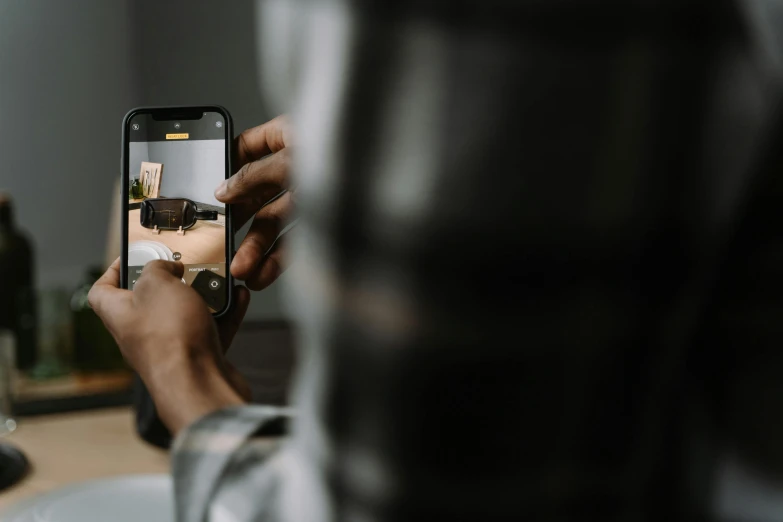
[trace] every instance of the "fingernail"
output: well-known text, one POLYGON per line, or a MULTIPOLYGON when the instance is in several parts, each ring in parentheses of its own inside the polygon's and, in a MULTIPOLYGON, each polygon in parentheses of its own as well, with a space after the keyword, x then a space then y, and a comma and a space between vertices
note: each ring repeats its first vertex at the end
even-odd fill
POLYGON ((225 180, 219 185, 215 191, 215 197, 218 199, 224 198, 227 192, 227 180, 225 180))

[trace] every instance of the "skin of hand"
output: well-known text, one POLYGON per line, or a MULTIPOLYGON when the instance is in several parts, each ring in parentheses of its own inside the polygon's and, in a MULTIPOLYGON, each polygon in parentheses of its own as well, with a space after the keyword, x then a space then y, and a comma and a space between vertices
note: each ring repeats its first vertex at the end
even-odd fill
POLYGON ((239 169, 233 176, 219 185, 215 192, 216 199, 227 204, 233 204, 232 217, 235 227, 239 228, 252 218, 250 229, 238 249, 231 265, 231 275, 242 281, 252 290, 260 290, 271 284, 286 269, 284 236, 277 239, 294 207, 294 191, 290 184, 290 172, 292 131, 286 116, 280 116, 259 126, 244 131, 234 141, 234 166, 239 169), (286 194, 273 201, 269 201, 284 190, 286 194))
POLYGON ((156 261, 147 264, 133 291, 120 288, 120 261, 118 258, 107 271, 94 285, 89 294, 89 303, 115 338, 125 359, 138 373, 147 386, 162 420, 174 434, 204 415, 228 406, 243 404, 249 397, 249 387, 239 374, 225 359, 224 352, 229 347, 244 316, 250 300, 249 290, 239 285, 235 289, 235 302, 227 314, 217 320, 213 318, 204 302, 195 290, 181 282, 185 266, 178 262, 156 261))

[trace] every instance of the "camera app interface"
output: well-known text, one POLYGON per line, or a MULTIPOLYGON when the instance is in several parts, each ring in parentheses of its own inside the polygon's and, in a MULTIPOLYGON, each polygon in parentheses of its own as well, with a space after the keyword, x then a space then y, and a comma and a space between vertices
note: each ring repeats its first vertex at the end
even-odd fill
POLYGON ((226 165, 226 126, 222 114, 206 111, 199 120, 156 120, 149 114, 139 114, 130 119, 128 165, 129 179, 128 242, 128 288, 133 288, 145 264, 158 259, 180 261, 185 265, 183 283, 191 286, 203 297, 212 312, 220 311, 226 306, 228 293, 226 277, 226 245, 227 235, 225 206, 214 198, 214 190, 225 177, 226 165))

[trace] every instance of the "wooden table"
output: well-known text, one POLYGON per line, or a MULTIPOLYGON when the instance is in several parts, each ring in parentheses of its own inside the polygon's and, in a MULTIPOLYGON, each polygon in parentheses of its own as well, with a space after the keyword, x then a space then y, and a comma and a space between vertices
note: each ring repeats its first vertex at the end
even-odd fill
POLYGON ((225 216, 218 213, 218 220, 213 222, 199 219, 193 227, 185 231, 185 235, 178 235, 176 231, 170 230, 165 230, 156 235, 149 229, 142 227, 140 223, 140 209, 129 210, 128 223, 128 244, 141 240, 161 242, 174 252, 178 252, 182 255, 180 261, 184 264, 212 264, 225 262, 225 216))
POLYGON ((19 427, 6 440, 23 451, 30 461, 32 469, 22 481, 13 487, 0 493, 0 511, 23 499, 80 481, 126 474, 167 473, 169 469, 168 453, 142 442, 135 433, 133 413, 129 407, 26 418, 19 419, 19 427))
POLYGON ((116 370, 93 373, 69 373, 63 376, 39 381, 23 375, 16 378, 15 397, 17 401, 22 402, 34 400, 42 400, 93 394, 109 393, 119 391, 130 390, 135 375, 129 370, 116 370))

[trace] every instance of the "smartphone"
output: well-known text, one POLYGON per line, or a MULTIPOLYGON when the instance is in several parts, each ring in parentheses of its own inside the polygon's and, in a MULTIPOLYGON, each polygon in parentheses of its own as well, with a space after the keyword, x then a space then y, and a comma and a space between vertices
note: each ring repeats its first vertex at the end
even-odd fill
POLYGON ((232 282, 229 270, 233 249, 231 207, 215 200, 214 193, 219 183, 231 176, 231 158, 232 120, 227 110, 219 106, 194 106, 190 107, 144 107, 131 110, 123 120, 121 199, 123 203, 122 222, 121 287, 132 290, 146 263, 159 259, 183 262, 185 267, 183 283, 195 289, 215 316, 220 316, 229 309, 232 299, 232 282))

